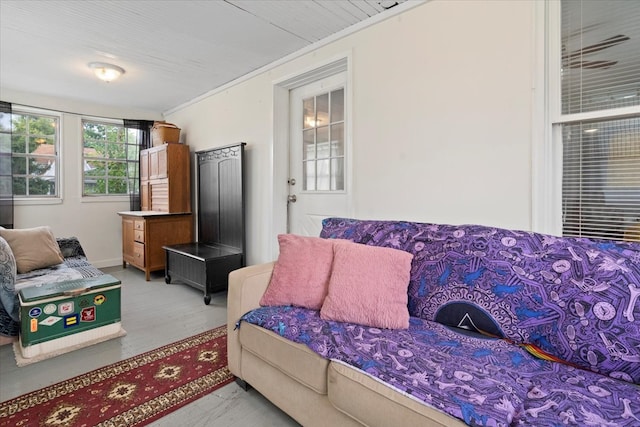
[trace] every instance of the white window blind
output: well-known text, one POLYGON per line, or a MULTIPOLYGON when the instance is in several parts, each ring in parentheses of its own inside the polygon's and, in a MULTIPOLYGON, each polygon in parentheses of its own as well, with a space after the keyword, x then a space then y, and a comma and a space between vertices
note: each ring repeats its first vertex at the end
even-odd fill
POLYGON ((632 239, 640 234, 640 1, 595 1, 563 0, 561 11, 562 65, 561 76, 561 115, 555 126, 561 126, 563 149, 563 180, 562 184, 563 234, 567 235, 611 239, 632 239))

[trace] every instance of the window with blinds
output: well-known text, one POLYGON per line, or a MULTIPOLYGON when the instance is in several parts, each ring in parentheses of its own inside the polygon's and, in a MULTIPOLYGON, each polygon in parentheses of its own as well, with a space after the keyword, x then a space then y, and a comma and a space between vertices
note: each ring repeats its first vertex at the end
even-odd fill
POLYGON ((621 240, 640 240, 640 2, 563 0, 561 10, 562 65, 561 76, 561 114, 554 126, 561 127, 563 150, 562 215, 564 235, 621 240))

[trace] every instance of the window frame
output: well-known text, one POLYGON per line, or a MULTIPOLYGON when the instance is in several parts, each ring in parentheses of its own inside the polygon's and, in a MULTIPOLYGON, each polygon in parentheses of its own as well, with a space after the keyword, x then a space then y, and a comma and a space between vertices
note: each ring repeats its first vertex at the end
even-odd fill
POLYGON ((561 46, 561 1, 553 1, 535 2, 536 33, 535 37, 534 62, 537 66, 534 75, 534 87, 541 89, 535 92, 533 101, 534 105, 532 140, 532 229, 539 232, 561 236, 563 232, 562 201, 563 169, 563 148, 562 125, 584 122, 621 119, 631 117, 637 117, 640 113, 640 106, 623 107, 585 112, 566 114, 562 113, 561 46))
MULTIPOLYGON (((84 128, 85 122, 110 126, 115 126, 122 127, 127 133, 129 128, 126 127, 123 120, 92 116, 82 116, 80 122, 80 138, 82 142, 82 148, 80 151, 80 161, 83 166, 81 169, 79 188, 82 202, 99 202, 104 201, 108 202, 117 201, 124 201, 129 200, 131 190, 129 184, 128 174, 124 176, 128 191, 124 194, 120 193, 116 194, 86 194, 85 189, 85 174, 84 165, 85 161, 96 160, 103 160, 107 161, 110 159, 104 158, 94 158, 85 156, 85 145, 84 128)), ((123 145, 136 145, 140 151, 139 139, 133 144, 125 141, 123 145)), ((129 160, 124 159, 125 167, 128 167, 129 160)), ((137 163, 140 160, 138 154, 137 163)), ((138 138, 141 136, 138 134, 138 138)))
MULTIPOLYGON (((54 145, 54 150, 55 154, 53 158, 55 167, 55 193, 49 196, 39 195, 18 195, 14 193, 14 203, 18 205, 43 204, 50 204, 61 203, 64 194, 63 179, 64 162, 62 137, 63 133, 63 114, 57 111, 32 107, 24 106, 15 103, 12 107, 12 123, 15 115, 29 115, 41 117, 55 118, 57 122, 54 145)), ((21 153, 27 158, 35 156, 30 153, 21 153)))

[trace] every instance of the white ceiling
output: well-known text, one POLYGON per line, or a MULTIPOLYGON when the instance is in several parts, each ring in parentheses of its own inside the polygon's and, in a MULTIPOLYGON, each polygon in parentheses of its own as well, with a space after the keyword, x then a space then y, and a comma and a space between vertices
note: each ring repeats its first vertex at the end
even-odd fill
POLYGON ((0 0, 0 87, 18 91, 73 99, 107 105, 124 106, 162 112, 169 110, 279 59, 379 14, 392 14, 396 3, 419 4, 424 0, 294 0, 124 1, 110 0, 88 1, 30 1, 0 0), (127 70, 121 78, 111 83, 100 82, 88 67, 88 62, 113 63, 127 70))

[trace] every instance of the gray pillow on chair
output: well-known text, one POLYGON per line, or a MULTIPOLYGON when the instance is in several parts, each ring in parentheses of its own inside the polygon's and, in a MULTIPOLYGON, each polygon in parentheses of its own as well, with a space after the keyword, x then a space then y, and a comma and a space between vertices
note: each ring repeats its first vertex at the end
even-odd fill
POLYGON ((0 302, 3 306, 6 312, 16 321, 18 321, 18 306, 15 291, 15 284, 17 272, 16 260, 12 251, 6 240, 0 236, 0 302))

